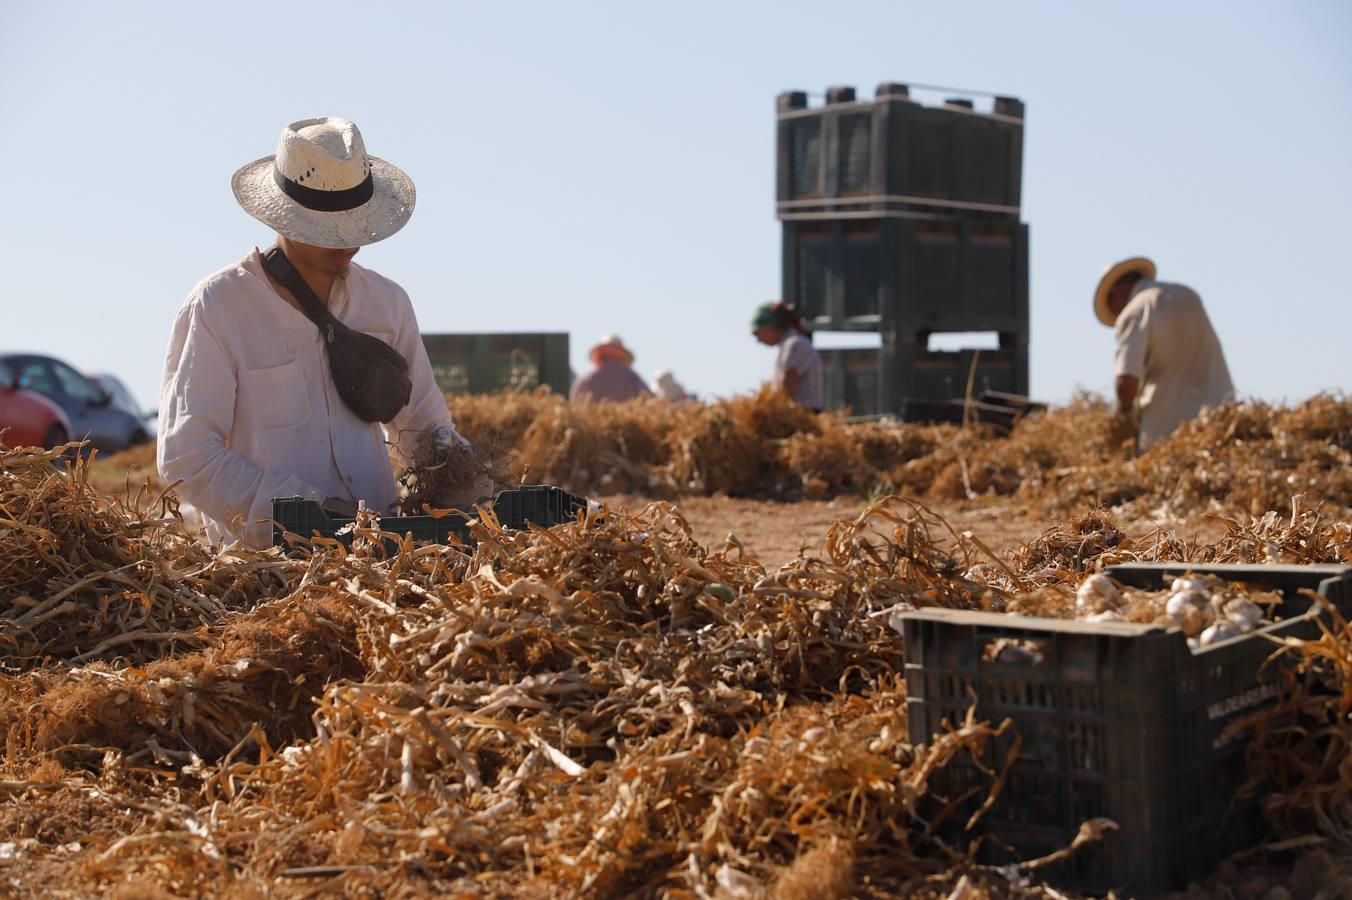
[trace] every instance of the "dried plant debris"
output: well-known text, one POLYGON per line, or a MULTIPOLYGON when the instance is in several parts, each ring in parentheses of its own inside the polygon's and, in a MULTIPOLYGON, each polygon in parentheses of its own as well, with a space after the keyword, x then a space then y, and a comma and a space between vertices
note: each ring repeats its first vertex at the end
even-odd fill
POLYGON ((678 509, 659 502, 635 516, 601 510, 547 531, 510 532, 479 519, 474 550, 404 544, 394 553, 377 539, 318 544, 270 599, 229 613, 168 657, 141 665, 48 663, 4 679, 10 797, 78 804, 99 822, 114 816, 100 797, 118 796, 116 824, 89 828, 76 850, 42 841, 15 844, 15 859, 47 867, 55 881, 88 894, 137 878, 184 896, 255 887, 277 893, 454 893, 607 896, 821 891, 834 896, 947 895, 960 877, 1010 896, 1051 896, 1011 875, 981 870, 936 843, 914 811, 931 772, 957 753, 979 752, 1006 727, 970 718, 926 747, 908 744, 900 646, 884 615, 899 604, 978 607, 987 588, 962 577, 968 556, 941 519, 914 503, 890 498, 831 528, 820 554, 768 573, 733 538, 715 550, 697 544, 678 509))
MULTIPOLYGON (((957 756, 985 754, 992 796, 1001 789, 1008 724, 982 721, 980 709, 919 746, 908 741, 902 644, 888 623, 897 611, 928 606, 1040 615, 1135 614, 1137 593, 1100 577, 1113 562, 1335 562, 1352 560, 1352 522, 1345 507, 1346 402, 1323 397, 1291 410, 1242 406, 1220 409, 1138 460, 1106 459, 1091 426, 1105 410, 1091 402, 1024 421, 1008 439, 940 427, 855 425, 783 408, 768 394, 680 412, 642 403, 573 409, 541 396, 478 401, 459 421, 515 439, 514 467, 537 466, 531 478, 654 492, 874 490, 881 473, 913 497, 888 496, 830 527, 819 545, 785 567, 767 571, 733 535, 718 546, 701 545, 677 506, 657 501, 635 515, 598 508, 551 530, 503 531, 489 514, 473 521, 474 548, 387 542, 360 518, 350 547, 324 539, 298 553, 211 553, 189 539, 169 491, 109 498, 90 487, 88 464, 33 450, 0 451, 0 646, 5 655, 0 855, 11 893, 140 896, 1063 897, 1035 880, 1042 870, 1110 834, 1112 822, 1091 818, 1062 850, 1000 870, 981 866, 944 844, 928 816, 930 774, 957 756), (1008 553, 950 525, 915 497, 986 492, 1070 507, 1070 515, 1008 553), (1206 542, 1163 526, 1143 534, 1099 502, 1219 513, 1206 542), (1214 473, 1191 459, 1205 439, 1214 473)), ((1266 809, 1286 842, 1341 860, 1352 846, 1352 627, 1335 615, 1318 641, 1287 641, 1291 681, 1250 747, 1251 771, 1274 787, 1266 809)), ((1207 580, 1139 597, 1142 615, 1169 616, 1170 598, 1198 591, 1216 623, 1244 598, 1271 619, 1265 599, 1207 580)), ((986 648, 1004 662, 1040 652, 1037 645, 1011 640, 986 648)))
POLYGON ((1065 406, 1021 419, 1007 437, 980 427, 887 423, 848 423, 840 415, 810 415, 778 393, 765 392, 711 403, 678 406, 641 400, 623 404, 573 405, 550 393, 451 398, 457 422, 467 435, 499 434, 512 449, 512 472, 588 494, 628 493, 659 498, 720 494, 793 500, 851 494, 895 493, 931 500, 959 501, 991 496, 1015 496, 1041 513, 1068 514, 1096 505, 1158 518, 1186 518, 1215 513, 1244 517, 1286 507, 1293 495, 1302 495, 1306 506, 1345 509, 1352 494, 1352 400, 1321 394, 1291 408, 1248 402, 1210 409, 1138 458, 1123 457, 1107 441, 1112 409, 1106 402, 1085 395, 1065 406))
POLYGON ((301 576, 303 563, 247 552, 213 554, 183 531, 172 494, 118 501, 100 495, 89 486, 85 460, 67 460, 64 472, 53 467, 61 451, 0 450, 0 662, 9 669, 24 669, 56 661, 83 663, 99 660, 141 663, 179 650, 201 646, 208 629, 222 620, 228 613, 284 591, 301 576))
MULTIPOLYGON (((550 483, 586 495, 628 494, 657 499, 720 494, 791 501, 849 495, 872 497, 890 493, 931 501, 985 502, 994 497, 1015 497, 1036 515, 1066 515, 1099 506, 1131 518, 1183 521, 1206 515, 1249 517, 1287 508, 1294 496, 1335 516, 1348 508, 1352 493, 1352 400, 1321 394, 1291 408, 1246 402, 1209 410, 1139 457, 1123 456, 1107 439, 1113 408, 1101 399, 1083 396, 1060 408, 1024 417, 1007 436, 976 426, 848 422, 840 415, 807 413, 783 395, 770 391, 703 404, 637 400, 621 404, 572 404, 544 389, 532 394, 511 393, 449 398, 457 427, 491 460, 471 459, 469 467, 490 470, 489 460, 502 463, 489 473, 498 483, 550 483)), ((93 476, 104 490, 122 490, 130 475, 147 474, 148 451, 142 448, 96 463, 93 476)))

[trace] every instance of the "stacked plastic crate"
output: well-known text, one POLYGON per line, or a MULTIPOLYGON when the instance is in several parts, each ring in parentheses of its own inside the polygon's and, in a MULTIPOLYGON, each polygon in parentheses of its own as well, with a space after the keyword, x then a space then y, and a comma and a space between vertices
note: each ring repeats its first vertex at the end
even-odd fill
POLYGON ((852 87, 829 88, 822 106, 810 106, 804 91, 781 93, 777 111, 777 214, 783 225, 783 296, 815 331, 877 332, 879 349, 823 351, 828 407, 850 406, 857 414, 904 413, 908 402, 962 399, 969 389, 1024 395, 1028 393, 1028 227, 1020 221, 1024 104, 1013 98, 995 97, 989 111, 978 111, 970 99, 955 99, 933 107, 914 102, 906 84, 880 84, 872 101, 858 101, 852 87), (930 336, 947 332, 998 334, 998 350, 930 350, 930 336))
POLYGON ((446 394, 480 394, 506 389, 530 391, 544 384, 557 393, 567 394, 571 384, 568 333, 465 333, 425 334, 423 339, 438 387, 446 394))

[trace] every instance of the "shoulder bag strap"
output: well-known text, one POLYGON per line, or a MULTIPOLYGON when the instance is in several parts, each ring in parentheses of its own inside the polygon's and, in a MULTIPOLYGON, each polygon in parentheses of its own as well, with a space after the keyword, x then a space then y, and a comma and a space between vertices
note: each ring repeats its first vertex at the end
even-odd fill
POLYGON ((330 344, 334 338, 334 324, 339 322, 328 310, 290 262, 280 247, 274 246, 262 255, 263 266, 269 275, 291 293, 299 303, 302 311, 322 332, 330 344))

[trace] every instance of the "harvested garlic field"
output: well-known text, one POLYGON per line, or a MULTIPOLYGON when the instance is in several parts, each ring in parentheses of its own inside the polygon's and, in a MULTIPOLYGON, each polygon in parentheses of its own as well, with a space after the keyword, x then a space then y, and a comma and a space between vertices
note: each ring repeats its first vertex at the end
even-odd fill
MULTIPOLYGON (((473 547, 386 543, 374 529, 359 529, 349 547, 332 540, 299 541, 293 551, 211 551, 196 542, 145 451, 57 469, 49 452, 7 449, 0 458, 0 608, 6 747, 0 808, 0 876, 13 896, 1059 897, 1078 893, 1042 880, 1118 839, 1110 817, 1086 816, 1049 852, 996 866, 952 836, 1002 809, 1014 727, 977 707, 918 742, 908 732, 905 646, 894 623, 907 610, 950 610, 1078 620, 1116 608, 1134 589, 1091 581, 1108 566, 1130 563, 1352 563, 1352 403, 1326 395, 1286 409, 1249 404, 1215 409, 1142 456, 1130 459, 1101 440, 1109 410, 1091 398, 1021 421, 1008 436, 952 426, 848 424, 763 394, 712 405, 573 407, 545 394, 452 400, 467 437, 502 439, 515 481, 556 484, 601 502, 573 523, 516 533, 476 520, 473 547), (963 796, 938 791, 946 767, 978 761, 986 775, 963 796)), ((1291 670, 1245 753, 1267 836, 1195 881, 1190 897, 1346 897, 1352 849, 1352 630, 1336 611, 1311 638, 1272 645, 1291 670)), ((1206 581, 1178 586, 1218 600, 1221 618, 1236 598, 1206 581)), ((1153 622, 1174 594, 1141 592, 1153 622)))

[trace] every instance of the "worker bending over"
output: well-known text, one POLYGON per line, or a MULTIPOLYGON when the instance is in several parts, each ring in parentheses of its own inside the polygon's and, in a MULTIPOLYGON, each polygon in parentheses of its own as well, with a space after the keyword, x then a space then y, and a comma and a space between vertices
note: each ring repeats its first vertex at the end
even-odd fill
POLYGON ((1156 265, 1146 257, 1132 257, 1105 269, 1093 298, 1095 313, 1102 323, 1116 329, 1115 388, 1120 419, 1115 433, 1122 439, 1135 435, 1138 450, 1144 450, 1169 436, 1180 424, 1197 416, 1201 409, 1234 399, 1234 388, 1219 340, 1196 292, 1184 285, 1155 281, 1156 265))

